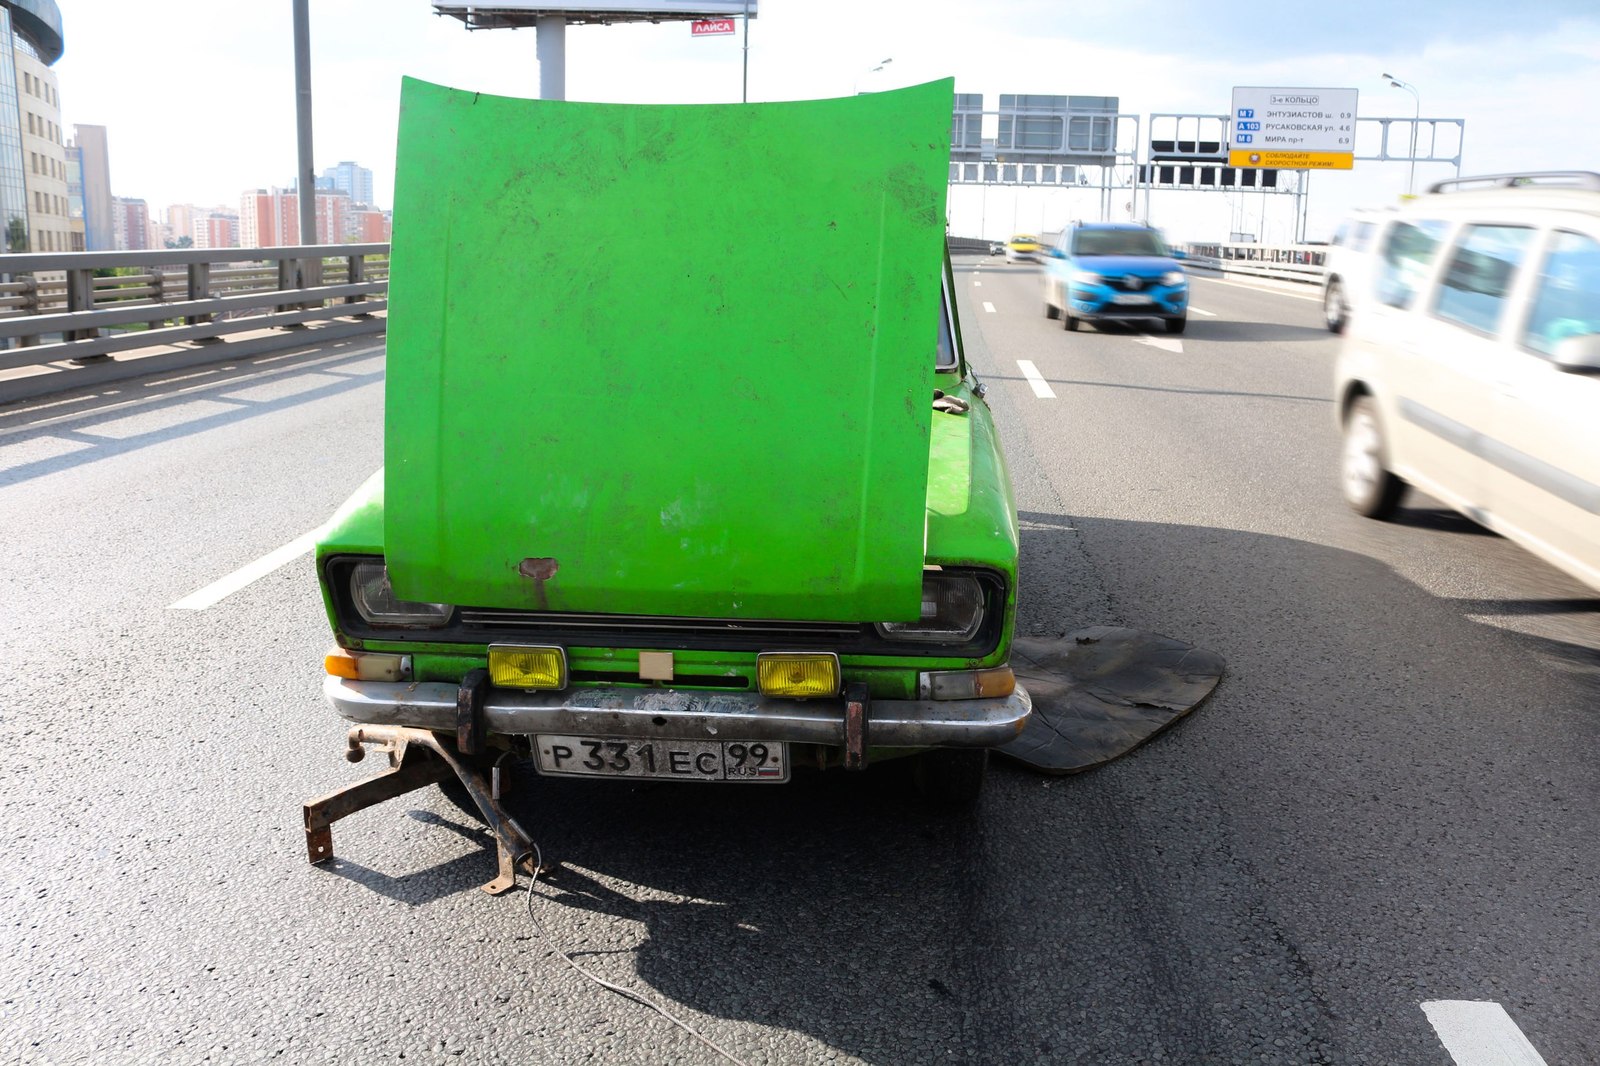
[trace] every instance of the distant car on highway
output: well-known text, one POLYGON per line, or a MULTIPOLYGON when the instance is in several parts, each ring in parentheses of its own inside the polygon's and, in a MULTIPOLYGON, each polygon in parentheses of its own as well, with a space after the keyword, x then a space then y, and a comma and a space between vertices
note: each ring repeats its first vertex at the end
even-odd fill
POLYGON ((1383 219, 1389 216, 1389 211, 1355 211, 1340 223, 1325 254, 1325 273, 1323 299, 1325 321, 1329 330, 1336 334, 1342 333, 1348 320, 1350 308, 1349 291, 1363 289, 1369 277, 1373 239, 1383 219))
POLYGON ((1381 222, 1374 236, 1371 269, 1362 289, 1348 289, 1353 310, 1336 368, 1337 411, 1343 435, 1341 482, 1346 501, 1362 515, 1383 519, 1394 512, 1408 483, 1504 536, 1600 590, 1600 434, 1594 427, 1600 408, 1600 173, 1563 172, 1444 180, 1381 222))
POLYGON ((1066 330, 1076 330, 1081 320, 1161 319, 1167 333, 1182 333, 1186 327, 1188 284, 1183 268, 1172 255, 1157 231, 1147 226, 1123 223, 1078 223, 1065 230, 1047 256, 1044 296, 1046 318, 1061 319, 1066 330))
POLYGON ((988 254, 992 256, 1005 254, 1006 246, 1005 242, 995 241, 990 241, 989 246, 988 254))
POLYGON ((1016 234, 1006 243, 1006 257, 1008 262, 1035 262, 1039 261, 1042 246, 1037 236, 1030 234, 1016 234))

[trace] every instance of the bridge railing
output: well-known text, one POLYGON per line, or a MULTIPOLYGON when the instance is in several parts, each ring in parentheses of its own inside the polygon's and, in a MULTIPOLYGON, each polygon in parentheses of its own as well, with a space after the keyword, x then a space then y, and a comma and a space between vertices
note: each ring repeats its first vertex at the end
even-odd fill
POLYGON ((389 249, 387 243, 286 247, 0 255, 0 402, 183 366, 317 344, 385 329, 389 249))
POLYGON ((1199 267, 1213 269, 1223 273, 1236 273, 1320 285, 1325 276, 1326 245, 1300 245, 1276 246, 1251 243, 1189 243, 1181 246, 1188 261, 1199 267))

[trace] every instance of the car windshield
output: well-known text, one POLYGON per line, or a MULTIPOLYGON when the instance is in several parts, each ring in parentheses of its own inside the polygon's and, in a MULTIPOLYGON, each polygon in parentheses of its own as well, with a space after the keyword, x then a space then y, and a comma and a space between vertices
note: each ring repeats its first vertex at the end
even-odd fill
POLYGON ((1142 256, 1168 256, 1168 251, 1158 236, 1153 231, 1136 229, 1106 229, 1102 230, 1082 230, 1073 235, 1072 254, 1083 256, 1121 255, 1142 256))
POLYGON ((1037 243, 1036 237, 1029 235, 1023 235, 1019 234, 1012 238, 1012 243, 1037 243))

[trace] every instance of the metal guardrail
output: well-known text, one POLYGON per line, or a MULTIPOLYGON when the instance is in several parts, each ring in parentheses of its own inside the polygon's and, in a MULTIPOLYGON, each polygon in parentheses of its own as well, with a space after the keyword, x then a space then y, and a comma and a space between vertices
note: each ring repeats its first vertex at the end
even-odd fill
POLYGON ((947 236, 946 240, 947 248, 951 254, 987 254, 991 242, 977 238, 947 236))
POLYGON ((186 366, 326 342, 385 329, 389 245, 378 243, 238 249, 166 250, 0 255, 0 402, 186 366))
POLYGON ((1243 274, 1320 285, 1325 276, 1326 245, 1305 245, 1273 246, 1250 243, 1192 243, 1181 246, 1189 263, 1221 272, 1243 274))
MULTIPOLYGON (((1322 284, 1325 274, 1326 245, 1269 246, 1251 243, 1191 243, 1177 246, 1182 250, 1186 264, 1223 273, 1245 274, 1318 285, 1322 284)), ((947 236, 947 247, 952 254, 987 254, 990 242, 978 239, 947 236)))

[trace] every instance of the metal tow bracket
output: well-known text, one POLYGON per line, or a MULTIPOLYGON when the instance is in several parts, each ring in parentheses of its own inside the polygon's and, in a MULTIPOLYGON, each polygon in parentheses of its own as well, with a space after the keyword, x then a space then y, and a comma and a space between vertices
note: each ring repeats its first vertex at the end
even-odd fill
POLYGON ((865 749, 866 745, 867 711, 871 700, 868 685, 859 681, 845 685, 844 737, 845 747, 843 766, 847 770, 863 770, 866 765, 865 749))
POLYGON ((476 756, 481 754, 484 746, 485 726, 483 718, 483 702, 490 683, 487 669, 478 668, 468 671, 461 683, 457 698, 457 727, 456 738, 458 751, 463 755, 476 756))
POLYGON ((529 836, 499 804, 499 788, 490 788, 479 765, 458 755, 432 731, 393 726, 361 726, 350 729, 347 759, 359 763, 365 755, 364 745, 382 745, 389 757, 389 771, 353 784, 303 805, 308 858, 314 865, 334 858, 330 826, 344 817, 429 784, 447 779, 452 773, 462 782, 496 839, 498 874, 481 889, 494 896, 514 888, 519 864, 527 870, 535 850, 529 836))

